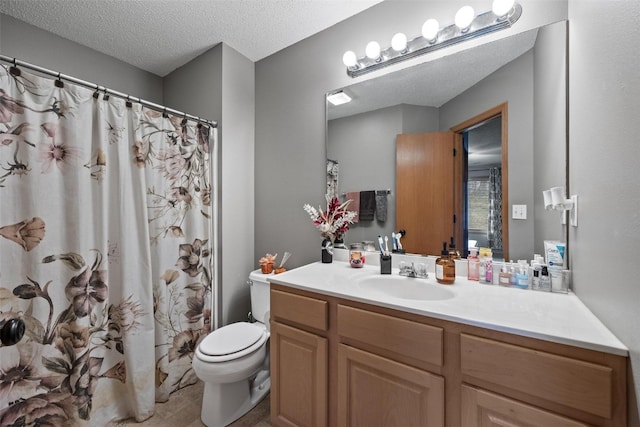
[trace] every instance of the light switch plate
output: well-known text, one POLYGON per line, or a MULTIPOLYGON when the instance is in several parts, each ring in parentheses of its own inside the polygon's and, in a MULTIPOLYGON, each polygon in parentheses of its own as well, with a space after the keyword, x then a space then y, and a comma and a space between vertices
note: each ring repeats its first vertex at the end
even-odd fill
POLYGON ((526 220, 527 218, 527 205, 519 205, 516 204, 512 205, 512 219, 517 220, 526 220))

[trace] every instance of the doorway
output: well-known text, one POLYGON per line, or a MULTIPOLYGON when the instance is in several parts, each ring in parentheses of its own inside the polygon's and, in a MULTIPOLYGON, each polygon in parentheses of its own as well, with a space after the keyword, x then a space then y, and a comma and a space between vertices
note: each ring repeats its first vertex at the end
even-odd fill
POLYGON ((488 247, 492 249, 494 259, 509 259, 508 250, 508 201, 507 102, 482 113, 450 129, 455 135, 455 146, 463 155, 457 156, 455 177, 456 185, 455 208, 457 217, 462 220, 456 222, 455 236, 462 253, 466 257, 469 246, 488 247))

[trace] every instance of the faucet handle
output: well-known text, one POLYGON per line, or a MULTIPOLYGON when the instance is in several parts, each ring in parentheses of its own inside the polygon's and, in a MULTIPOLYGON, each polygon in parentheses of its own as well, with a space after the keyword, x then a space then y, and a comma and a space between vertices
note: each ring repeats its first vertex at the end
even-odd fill
POLYGON ((419 263, 416 269, 416 274, 418 278, 428 279, 427 265, 424 263, 419 263))

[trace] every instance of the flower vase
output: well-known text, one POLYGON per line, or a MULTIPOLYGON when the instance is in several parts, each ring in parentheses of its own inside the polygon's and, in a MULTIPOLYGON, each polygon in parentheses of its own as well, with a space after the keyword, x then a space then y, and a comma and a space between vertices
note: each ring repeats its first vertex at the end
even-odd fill
POLYGON ((337 238, 334 240, 333 247, 334 249, 338 248, 342 249, 346 249, 346 245, 344 244, 344 240, 341 238, 337 238))
POLYGON ((333 255, 333 245, 330 239, 325 238, 322 242, 322 263, 332 263, 333 255))

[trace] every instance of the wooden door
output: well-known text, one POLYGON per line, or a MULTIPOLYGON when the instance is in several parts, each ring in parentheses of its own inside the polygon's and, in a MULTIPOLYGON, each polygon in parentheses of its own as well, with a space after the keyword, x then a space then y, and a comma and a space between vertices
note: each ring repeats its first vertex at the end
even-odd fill
POLYGON ((444 378, 429 373, 340 343, 338 350, 338 427, 369 427, 373 426, 384 427, 408 427, 412 426, 429 427, 444 427, 444 378))
POLYGON ((328 383, 328 352, 327 339, 277 322, 271 322, 271 357, 271 421, 274 426, 322 427, 327 425, 328 399, 327 387, 328 383))
POLYGON ((406 229, 406 235, 400 240, 406 252, 427 255, 440 255, 443 241, 449 243, 451 238, 455 236, 454 222, 455 206, 455 177, 454 132, 437 132, 439 133, 399 134, 396 140, 396 230, 406 229))
POLYGON ((587 427, 587 424, 564 417, 496 394, 466 386, 462 386, 462 426, 469 427, 587 427))

